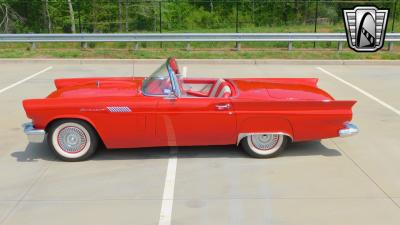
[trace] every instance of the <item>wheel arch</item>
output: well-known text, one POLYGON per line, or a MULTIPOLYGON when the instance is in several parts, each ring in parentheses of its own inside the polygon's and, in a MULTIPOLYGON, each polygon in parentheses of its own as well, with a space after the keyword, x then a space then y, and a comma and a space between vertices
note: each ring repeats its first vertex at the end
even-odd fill
POLYGON ((289 134, 284 132, 256 132, 252 133, 239 133, 238 136, 236 145, 239 145, 242 140, 247 137, 251 135, 258 134, 280 134, 285 136, 289 138, 291 142, 293 142, 293 138, 292 135, 289 134))
POLYGON ((96 127, 93 122, 89 118, 77 116, 65 115, 63 116, 58 116, 53 118, 49 120, 45 127, 46 134, 47 133, 48 133, 51 126, 56 122, 62 120, 76 120, 85 122, 92 127, 94 131, 102 142, 103 142, 102 136, 101 135, 96 128, 96 127))
POLYGON ((238 122, 238 130, 237 145, 246 137, 253 134, 281 134, 286 136, 293 142, 294 140, 293 129, 291 124, 289 120, 285 118, 272 116, 267 117, 263 116, 256 116, 254 117, 250 117, 245 119, 238 122))

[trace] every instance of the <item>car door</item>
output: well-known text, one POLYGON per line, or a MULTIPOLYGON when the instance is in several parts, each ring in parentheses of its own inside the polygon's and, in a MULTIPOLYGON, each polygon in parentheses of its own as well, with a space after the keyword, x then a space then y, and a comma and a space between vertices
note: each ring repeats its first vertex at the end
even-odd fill
POLYGON ((156 133, 157 137, 163 145, 174 146, 211 145, 217 145, 234 144, 236 141, 236 118, 229 98, 209 98, 175 98, 174 99, 160 98, 157 105, 156 116, 156 133))

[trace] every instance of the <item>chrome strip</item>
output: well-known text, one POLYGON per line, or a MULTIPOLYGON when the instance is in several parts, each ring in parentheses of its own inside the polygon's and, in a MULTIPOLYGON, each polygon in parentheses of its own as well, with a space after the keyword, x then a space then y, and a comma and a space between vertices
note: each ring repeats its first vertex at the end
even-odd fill
POLYGON ((354 124, 350 123, 346 123, 344 128, 340 130, 339 131, 339 136, 342 137, 346 137, 354 135, 359 133, 359 131, 358 127, 354 124))
POLYGON ((292 141, 294 141, 293 137, 291 137, 293 136, 283 132, 254 132, 252 133, 239 133, 236 145, 239 145, 240 141, 245 137, 250 136, 248 135, 261 134, 280 134, 288 136, 291 140, 292 141))
POLYGON ((24 128, 24 133, 27 135, 29 142, 34 143, 41 143, 44 141, 46 133, 45 130, 39 129, 35 129, 32 122, 27 122, 29 123, 25 123, 21 126, 24 128))
POLYGON ((169 95, 166 94, 149 94, 145 93, 142 89, 141 93, 145 96, 160 97, 164 97, 169 95))
POLYGON ((172 69, 172 67, 171 69, 168 62, 167 68, 170 78, 172 86, 172 89, 177 97, 179 98, 181 96, 181 92, 177 78, 175 75, 175 74, 172 69))

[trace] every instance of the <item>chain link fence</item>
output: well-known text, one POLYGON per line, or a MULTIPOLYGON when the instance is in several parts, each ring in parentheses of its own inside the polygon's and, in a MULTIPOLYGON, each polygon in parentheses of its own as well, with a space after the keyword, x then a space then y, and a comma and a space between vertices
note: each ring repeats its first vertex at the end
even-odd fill
MULTIPOLYGON (((0 14, 3 18, 0 27, 2 33, 140 33, 225 33, 229 32, 246 33, 258 33, 262 32, 273 33, 290 33, 313 32, 317 33, 332 32, 344 32, 344 28, 342 12, 342 8, 352 8, 358 5, 374 5, 380 8, 386 8, 390 9, 387 32, 400 32, 400 0, 363 1, 317 0, 291 0, 287 1, 271 0, 135 0, 0 0, 0 14)), ((338 43, 296 43, 294 47, 336 47, 338 43)), ((245 43, 246 47, 287 47, 286 43, 274 43, 245 43)), ((234 43, 195 43, 194 47, 212 48, 223 47, 234 43)), ((186 43, 167 43, 172 47, 185 47, 186 43)), ((160 43, 150 44, 142 43, 143 47, 150 46, 157 47, 160 43)), ((125 44, 117 44, 121 47, 125 47, 125 44)))
POLYGON ((390 8, 388 27, 388 32, 400 32, 400 5, 397 0, 373 1, 357 1, 291 0, 287 1, 271 0, 176 0, 168 1, 146 0, 98 0, 94 1, 78 0, 0 0, 2 18, 8 20, 8 24, 2 23, 0 29, 5 33, 72 33, 71 11, 74 17, 75 33, 105 33, 128 32, 344 32, 342 13, 342 8, 352 8, 357 5, 374 5, 380 8, 390 8), (8 15, 4 14, 8 8, 8 15), (68 6, 71 1, 71 8, 68 6))

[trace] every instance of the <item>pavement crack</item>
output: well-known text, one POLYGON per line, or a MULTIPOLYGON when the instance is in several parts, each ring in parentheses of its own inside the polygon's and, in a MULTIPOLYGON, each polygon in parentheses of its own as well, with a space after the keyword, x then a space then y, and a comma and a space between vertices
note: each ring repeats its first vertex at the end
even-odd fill
POLYGON ((382 188, 365 170, 352 158, 351 158, 349 154, 340 147, 339 146, 335 141, 331 140, 332 143, 351 161, 370 181, 374 183, 376 187, 382 191, 387 198, 391 200, 394 205, 397 206, 398 209, 400 209, 400 205, 382 188))
POLYGON ((37 184, 46 173, 50 167, 53 162, 50 162, 43 170, 36 179, 33 180, 31 184, 24 192, 14 205, 5 215, 0 221, 0 225, 4 225, 8 218, 14 213, 17 208, 29 193, 33 187, 37 184))

